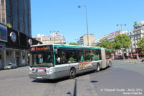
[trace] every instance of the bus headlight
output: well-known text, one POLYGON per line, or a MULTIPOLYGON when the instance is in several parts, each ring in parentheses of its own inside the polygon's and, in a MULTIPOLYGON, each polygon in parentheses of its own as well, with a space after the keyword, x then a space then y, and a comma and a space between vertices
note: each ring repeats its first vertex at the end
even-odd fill
POLYGON ((32 69, 33 68, 29 67, 29 74, 32 74, 32 69))
POLYGON ((48 74, 52 74, 54 71, 54 69, 52 68, 50 68, 46 70, 47 75, 48 74))

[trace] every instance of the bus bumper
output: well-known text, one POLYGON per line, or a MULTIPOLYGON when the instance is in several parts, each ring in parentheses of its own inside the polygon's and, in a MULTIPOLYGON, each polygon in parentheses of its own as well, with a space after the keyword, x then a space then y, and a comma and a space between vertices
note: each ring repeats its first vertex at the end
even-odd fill
POLYGON ((54 73, 52 74, 48 74, 44 73, 42 74, 36 73, 33 73, 29 74, 29 77, 32 79, 56 79, 56 77, 54 73))

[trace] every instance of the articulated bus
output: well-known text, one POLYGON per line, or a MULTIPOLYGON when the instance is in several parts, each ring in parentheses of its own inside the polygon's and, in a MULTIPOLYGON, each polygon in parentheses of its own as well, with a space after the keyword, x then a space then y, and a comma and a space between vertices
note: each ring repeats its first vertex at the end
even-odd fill
POLYGON ((35 79, 56 79, 61 78, 67 76, 71 77, 69 78, 73 78, 78 74, 94 70, 96 71, 100 71, 102 69, 106 68, 112 64, 111 57, 111 51, 108 49, 97 47, 79 46, 61 45, 56 45, 54 44, 50 45, 46 45, 40 44, 42 45, 35 45, 31 46, 30 50, 29 59, 30 66, 29 69, 29 77, 35 79))

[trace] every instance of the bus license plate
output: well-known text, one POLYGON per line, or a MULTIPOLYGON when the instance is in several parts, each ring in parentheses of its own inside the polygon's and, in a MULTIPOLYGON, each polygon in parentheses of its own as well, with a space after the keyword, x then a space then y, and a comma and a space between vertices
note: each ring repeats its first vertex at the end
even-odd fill
POLYGON ((42 77, 37 77, 37 79, 42 79, 42 77))

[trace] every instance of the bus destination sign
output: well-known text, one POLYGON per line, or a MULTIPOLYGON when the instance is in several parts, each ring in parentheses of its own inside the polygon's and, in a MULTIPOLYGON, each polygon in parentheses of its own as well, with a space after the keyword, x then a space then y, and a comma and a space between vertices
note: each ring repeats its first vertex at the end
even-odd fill
POLYGON ((31 47, 31 51, 42 51, 46 50, 50 51, 51 49, 51 47, 49 46, 40 46, 38 47, 31 47))

